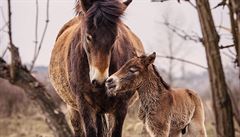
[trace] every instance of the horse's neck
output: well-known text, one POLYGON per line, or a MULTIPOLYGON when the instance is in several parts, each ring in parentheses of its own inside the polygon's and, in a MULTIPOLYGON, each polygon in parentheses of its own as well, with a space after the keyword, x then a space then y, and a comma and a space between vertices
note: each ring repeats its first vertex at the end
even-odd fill
POLYGON ((149 71, 149 72, 145 78, 146 78, 141 85, 141 86, 138 90, 140 100, 143 107, 147 108, 151 107, 151 106, 156 104, 160 98, 162 94, 169 91, 164 84, 167 84, 162 82, 163 82, 160 76, 156 75, 154 71, 149 71))
POLYGON ((114 46, 112 53, 112 60, 111 64, 114 65, 112 64, 116 65, 116 70, 114 72, 117 70, 127 61, 134 56, 136 51, 135 50, 132 43, 132 39, 130 39, 128 35, 129 35, 127 31, 131 31, 127 29, 123 23, 119 23, 118 27, 118 34, 115 41, 114 46))

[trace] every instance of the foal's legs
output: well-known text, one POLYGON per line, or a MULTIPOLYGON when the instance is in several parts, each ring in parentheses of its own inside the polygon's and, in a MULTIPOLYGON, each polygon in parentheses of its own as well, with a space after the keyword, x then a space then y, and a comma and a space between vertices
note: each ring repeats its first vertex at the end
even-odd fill
POLYGON ((163 120, 156 119, 156 117, 149 116, 149 118, 147 118, 145 125, 147 130, 151 137, 169 137, 170 129, 170 120, 168 119, 161 119, 163 120))
POLYGON ((74 132, 74 137, 82 137, 84 136, 84 132, 81 118, 79 112, 72 108, 69 108, 70 114, 71 125, 72 125, 74 132))
POLYGON ((183 137, 207 137, 206 131, 205 128, 204 123, 195 119, 192 119, 192 120, 189 125, 188 130, 188 131, 185 136, 184 134, 183 137))
POLYGON ((204 123, 205 118, 204 114, 204 110, 203 105, 199 96, 198 96, 192 92, 188 90, 189 95, 193 95, 191 96, 194 102, 196 107, 195 106, 195 111, 190 123, 189 122, 188 131, 186 135, 183 136, 186 137, 207 137, 206 131, 204 123))

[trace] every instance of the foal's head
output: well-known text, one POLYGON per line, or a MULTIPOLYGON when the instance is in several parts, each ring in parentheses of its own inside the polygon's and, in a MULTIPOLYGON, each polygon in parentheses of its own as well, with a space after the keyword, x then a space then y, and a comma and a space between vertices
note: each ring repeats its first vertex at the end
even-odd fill
POLYGON ((146 56, 136 57, 131 59, 125 64, 115 73, 108 78, 106 82, 106 86, 108 90, 109 94, 116 95, 117 93, 129 91, 134 91, 141 86, 142 82, 143 82, 146 80, 145 78, 149 72, 150 70, 151 72, 149 65, 151 65, 154 61, 156 57, 156 53, 155 52, 148 56, 146 56))
MULTIPOLYGON (((76 10, 83 10, 83 14, 82 33, 83 47, 88 59, 89 67, 89 73, 90 79, 92 84, 96 86, 98 85, 102 85, 107 78, 109 74, 109 68, 111 56, 112 48, 113 50, 113 45, 116 39, 118 31, 118 25, 120 22, 120 18, 124 11, 128 5, 133 0, 128 0, 123 3, 118 0, 81 0, 81 9, 79 6, 80 0, 78 0, 76 10)), ((81 11, 77 11, 78 14, 81 11)))

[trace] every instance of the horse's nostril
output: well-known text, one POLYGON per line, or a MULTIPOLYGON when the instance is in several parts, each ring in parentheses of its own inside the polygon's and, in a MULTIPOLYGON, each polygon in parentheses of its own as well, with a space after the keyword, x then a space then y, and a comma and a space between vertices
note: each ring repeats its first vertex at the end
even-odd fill
POLYGON ((95 87, 98 83, 96 82, 98 81, 94 79, 94 80, 91 81, 91 82, 95 87))
POLYGON ((109 84, 113 83, 113 78, 108 78, 110 79, 107 79, 106 83, 109 84))

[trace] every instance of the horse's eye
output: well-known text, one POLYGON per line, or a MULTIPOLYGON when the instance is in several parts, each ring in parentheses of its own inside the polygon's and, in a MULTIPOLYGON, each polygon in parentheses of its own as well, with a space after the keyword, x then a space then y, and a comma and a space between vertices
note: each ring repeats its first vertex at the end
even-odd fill
POLYGON ((92 36, 88 34, 87 33, 86 39, 88 43, 92 41, 92 36))
POLYGON ((133 73, 137 73, 139 70, 135 67, 131 67, 129 70, 129 72, 133 73))

